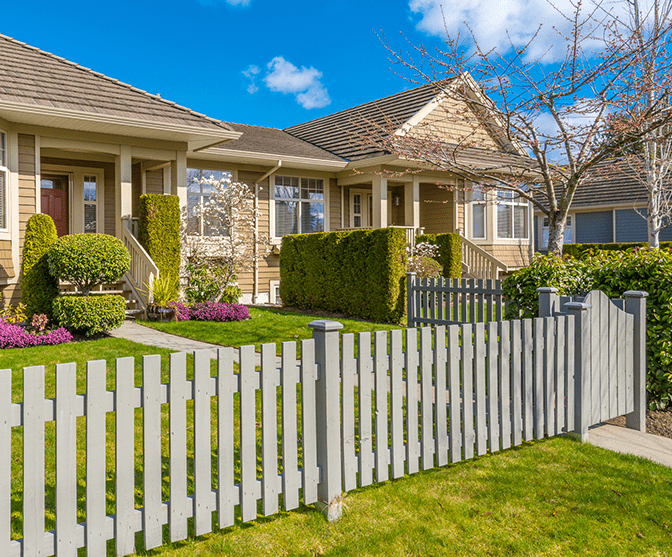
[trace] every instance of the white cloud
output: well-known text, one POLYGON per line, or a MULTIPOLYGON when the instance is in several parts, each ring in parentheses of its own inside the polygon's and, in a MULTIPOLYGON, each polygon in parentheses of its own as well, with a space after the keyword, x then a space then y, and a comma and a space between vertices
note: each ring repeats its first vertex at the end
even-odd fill
MULTIPOLYGON (((560 44, 558 33, 568 33, 572 23, 560 14, 572 14, 574 9, 572 0, 556 0, 552 5, 546 0, 503 0, 496 2, 489 0, 473 0, 459 3, 446 0, 409 0, 409 6, 412 12, 421 16, 416 28, 428 34, 445 38, 446 30, 452 38, 461 33, 463 37, 468 33, 465 22, 470 26, 482 50, 486 51, 495 48, 504 51, 508 50, 511 42, 516 47, 523 47, 539 29, 539 33, 527 55, 531 59, 544 55, 550 50, 549 62, 555 57, 562 57, 565 52, 553 51, 554 42, 560 44)), ((610 4, 610 8, 621 10, 625 16, 624 3, 610 4)), ((592 9, 592 2, 586 2, 583 7, 585 13, 592 9)))
POLYGON ((331 103, 327 90, 320 81, 323 74, 313 67, 307 68, 303 65, 300 69, 280 56, 276 56, 267 65, 268 72, 263 80, 269 90, 286 94, 294 94, 298 103, 306 109, 319 108, 325 107, 331 103))
POLYGON ((250 94, 254 94, 259 89, 255 82, 255 76, 260 73, 260 69, 255 65, 250 65, 247 70, 242 71, 243 75, 244 75, 250 80, 250 84, 248 85, 247 90, 250 94))

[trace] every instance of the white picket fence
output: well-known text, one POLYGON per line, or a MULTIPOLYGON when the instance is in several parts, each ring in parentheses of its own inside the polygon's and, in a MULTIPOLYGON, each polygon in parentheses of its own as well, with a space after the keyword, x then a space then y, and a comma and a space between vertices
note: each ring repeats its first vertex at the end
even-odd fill
POLYGON ((547 317, 519 320, 354 334, 339 334, 339 322, 313 321, 314 338, 302 341, 299 362, 295 342, 283 342, 281 364, 278 368, 275 344, 262 345, 260 370, 256 370, 253 346, 239 348, 239 370, 235 370, 233 348, 219 349, 213 377, 207 351, 193 354, 193 379, 189 379, 186 354, 171 354, 168 384, 162 383, 160 356, 143 357, 142 387, 135 387, 133 358, 115 360, 115 391, 106 390, 106 362, 88 362, 86 393, 77 394, 75 364, 62 364, 56 367, 56 397, 45 400, 45 369, 40 366, 23 369, 23 402, 12 402, 12 371, 0 370, 0 555, 10 557, 74 556, 82 546, 91 557, 105 557, 109 540, 114 540, 116 556, 135 552, 135 533, 142 532, 146 550, 162 545, 165 533, 171 541, 184 540, 190 532, 187 520, 193 517, 193 535, 211 533, 216 510, 216 529, 232 525, 238 516, 243 522, 314 502, 332 519, 340 516, 341 492, 518 445, 524 441, 574 431, 586 439, 589 426, 607 416, 628 414, 628 424, 641 429, 646 365, 644 355, 645 297, 631 292, 622 311, 597 292, 585 301, 567 304, 568 315, 560 314, 559 300, 553 292, 544 292, 547 317), (55 508, 45 507, 45 423, 55 420, 55 508), (77 438, 79 416, 86 416, 85 441, 85 504, 78 503, 77 438), (22 536, 12 536, 11 498, 22 498, 22 536), (11 430, 19 426, 23 455, 19 476, 12 481, 12 461, 17 459, 11 430), (106 438, 113 429, 115 454, 113 470, 106 466, 106 438), (141 409, 142 451, 135 447, 136 409, 141 409), (45 512, 56 513, 55 531, 46 531, 45 512), (169 438, 167 464, 162 462, 162 438, 169 438), (108 512, 108 500, 114 500, 114 513, 108 512), (113 477, 113 492, 105 485, 113 477), (115 428, 106 423, 111 414, 115 428))
POLYGON ((446 325, 458 323, 470 323, 500 321, 505 317, 506 305, 500 280, 462 279, 418 279, 414 273, 407 273, 407 327, 429 325, 446 325))

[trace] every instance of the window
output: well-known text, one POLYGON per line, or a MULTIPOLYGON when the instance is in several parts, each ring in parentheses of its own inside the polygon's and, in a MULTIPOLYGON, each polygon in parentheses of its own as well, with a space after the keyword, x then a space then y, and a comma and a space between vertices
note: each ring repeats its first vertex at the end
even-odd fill
POLYGON ((472 198, 472 238, 479 239, 486 239, 486 204, 485 191, 482 187, 475 185, 474 188, 472 198))
POLYGON ((285 176, 275 176, 274 189, 275 211, 275 236, 279 237, 289 234, 320 232, 324 231, 324 181, 320 179, 291 177, 285 176))
POLYGON ((525 239, 529 237, 528 230, 528 202, 512 191, 503 191, 501 190, 497 192, 497 234, 498 238, 525 239))
POLYGON ((97 233, 97 228, 98 203, 97 194, 97 177, 94 175, 84 175, 84 232, 91 233, 97 233))
POLYGON ((8 193, 8 184, 9 174, 7 166, 7 138, 5 132, 0 132, 0 229, 8 229, 8 209, 7 205, 8 193))
POLYGON ((202 219, 198 216, 199 212, 208 201, 214 190, 213 184, 206 182, 211 182, 231 179, 232 175, 230 171, 224 171, 200 169, 187 169, 187 205, 188 233, 199 234, 206 236, 213 236, 222 235, 217 227, 210 227, 204 226, 202 219))
MULTIPOLYGON (((549 231, 549 221, 548 217, 544 217, 543 222, 541 239, 541 243, 539 247, 542 249, 548 249, 549 231)), ((572 243, 572 217, 568 214, 566 221, 564 234, 563 243, 572 243)))

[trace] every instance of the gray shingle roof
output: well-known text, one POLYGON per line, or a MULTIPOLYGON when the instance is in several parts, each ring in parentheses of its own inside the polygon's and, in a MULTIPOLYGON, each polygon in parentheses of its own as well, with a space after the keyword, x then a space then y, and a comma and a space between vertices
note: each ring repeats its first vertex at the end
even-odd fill
POLYGON ((235 131, 244 133, 240 138, 211 148, 212 151, 225 151, 236 150, 253 153, 262 153, 270 155, 303 157, 307 158, 334 161, 343 161, 343 159, 318 147, 291 135, 280 129, 232 123, 226 124, 235 131))
POLYGON ((383 154, 376 146, 363 146, 357 142, 356 135, 362 132, 362 126, 379 128, 386 128, 388 123, 395 127, 399 127, 419 111, 440 92, 440 87, 432 84, 419 87, 361 105, 291 127, 285 128, 286 132, 349 161, 355 161, 383 154))
POLYGON ((0 100, 27 105, 37 105, 144 121, 193 127, 205 130, 229 130, 226 125, 218 121, 136 88, 6 36, 0 34, 0 100))

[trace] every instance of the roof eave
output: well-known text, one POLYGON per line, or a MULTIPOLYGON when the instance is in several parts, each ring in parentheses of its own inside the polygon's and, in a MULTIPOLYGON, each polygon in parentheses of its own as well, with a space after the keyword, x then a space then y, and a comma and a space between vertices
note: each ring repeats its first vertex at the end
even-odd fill
POLYGON ((228 149, 219 149, 211 148, 188 154, 194 158, 203 158, 225 162, 247 163, 248 164, 263 165, 276 164, 278 160, 282 161, 284 166, 288 166, 307 169, 333 171, 339 171, 347 167, 348 161, 342 160, 336 160, 320 159, 290 155, 256 152, 228 149))

